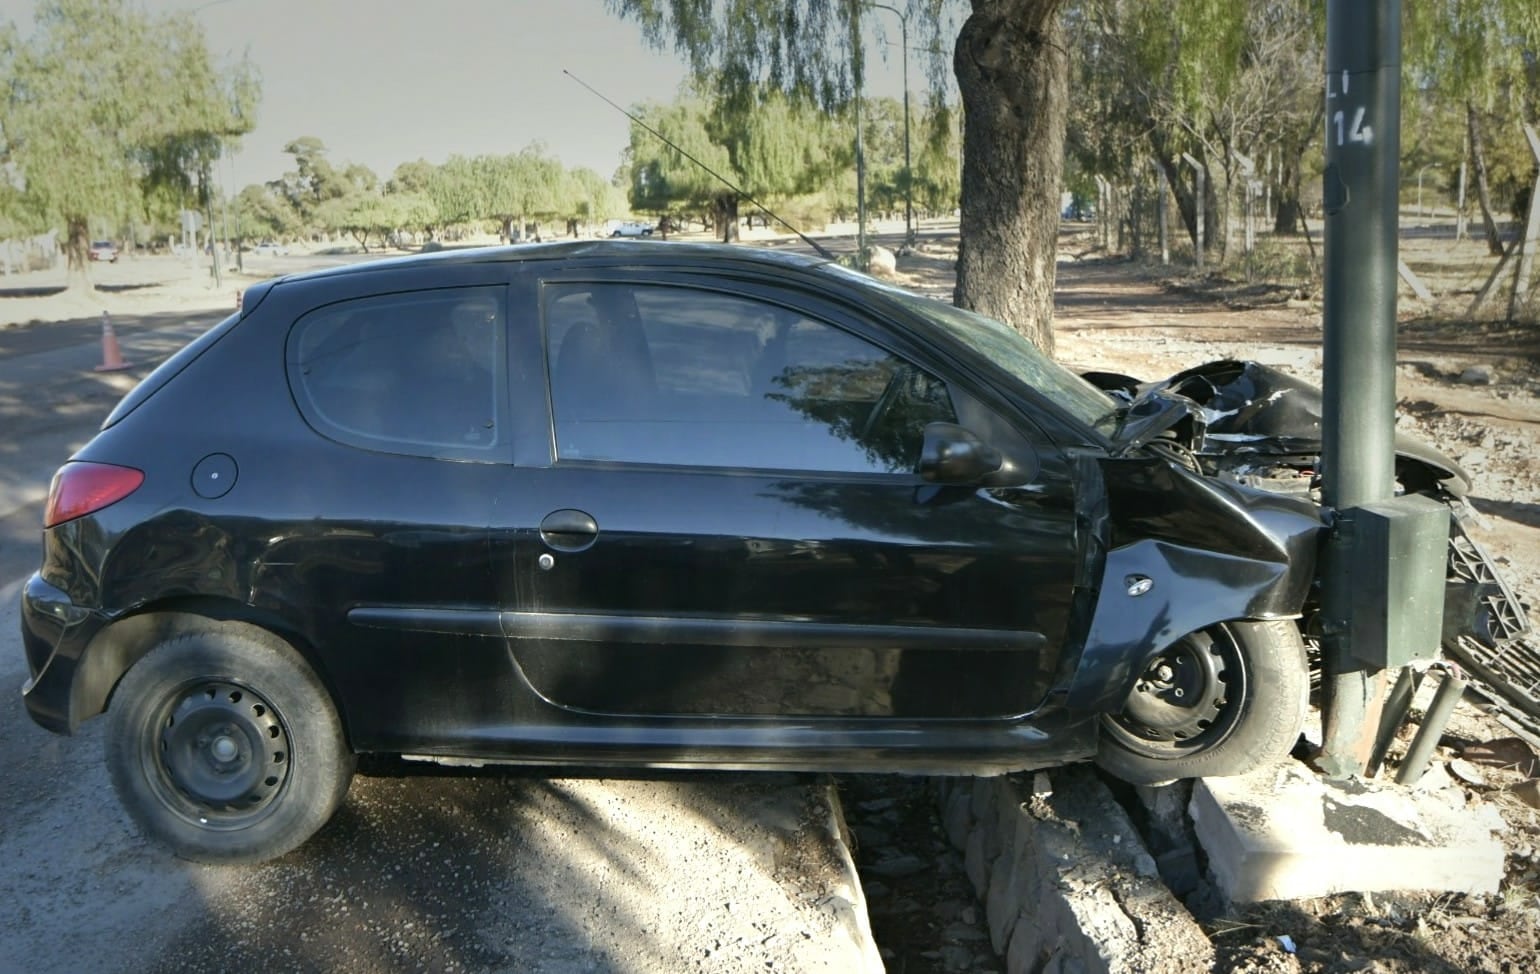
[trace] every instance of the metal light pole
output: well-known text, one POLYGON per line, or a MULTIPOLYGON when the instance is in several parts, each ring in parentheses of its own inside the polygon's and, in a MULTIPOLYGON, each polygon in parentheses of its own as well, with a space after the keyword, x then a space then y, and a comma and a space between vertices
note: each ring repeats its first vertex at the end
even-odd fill
MULTIPOLYGON (((244 273, 242 238, 239 204, 235 209, 235 241, 236 267, 238 272, 244 273)), ((227 156, 226 160, 230 186, 234 186, 233 169, 233 160, 227 156)))
POLYGON ((1322 556, 1322 645, 1326 701, 1320 768, 1333 778, 1361 774, 1368 764, 1384 694, 1384 668, 1371 659, 1375 646, 1354 644, 1358 523, 1361 507, 1392 498, 1394 477, 1395 339, 1399 131, 1400 0, 1328 0, 1325 102, 1326 139, 1323 184, 1325 235, 1323 414, 1323 502, 1336 514, 1322 556))
POLYGON ((855 105, 856 137, 855 145, 857 180, 857 263, 860 270, 867 270, 865 186, 865 165, 861 115, 863 94, 864 52, 860 35, 860 5, 858 0, 850 0, 849 16, 852 50, 852 76, 855 105))
POLYGON ((911 139, 910 124, 910 98, 907 67, 908 61, 907 28, 907 15, 904 11, 884 3, 868 2, 865 6, 888 10, 898 16, 901 26, 901 51, 903 86, 904 146, 904 165, 903 178, 905 202, 906 223, 905 244, 912 246, 915 240, 912 199, 911 139))

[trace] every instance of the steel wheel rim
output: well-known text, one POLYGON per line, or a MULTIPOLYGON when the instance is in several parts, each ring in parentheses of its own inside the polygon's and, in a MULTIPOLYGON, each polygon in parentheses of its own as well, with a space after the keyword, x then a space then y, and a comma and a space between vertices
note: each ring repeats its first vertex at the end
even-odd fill
POLYGON ((1103 725, 1129 749, 1150 757, 1170 757, 1212 747, 1228 737, 1238 722, 1242 703, 1248 691, 1249 674, 1234 635, 1225 627, 1216 627, 1183 637, 1151 661, 1128 697, 1121 713, 1106 716, 1103 725))
POLYGON ((264 697, 247 687, 227 680, 204 680, 186 684, 167 697, 143 741, 142 755, 149 784, 163 804, 183 819, 202 828, 222 831, 246 828, 270 815, 288 782, 291 751, 290 733, 280 713, 264 697))

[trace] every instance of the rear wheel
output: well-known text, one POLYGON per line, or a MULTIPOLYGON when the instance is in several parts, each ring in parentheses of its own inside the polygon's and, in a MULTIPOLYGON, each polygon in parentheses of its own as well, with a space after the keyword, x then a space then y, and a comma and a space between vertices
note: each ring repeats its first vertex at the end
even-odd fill
POLYGON ((115 690, 108 710, 106 756, 113 783, 122 803, 145 832, 185 859, 216 863, 255 862, 273 858, 297 847, 328 821, 345 796, 355 764, 328 692, 298 652, 275 636, 254 627, 232 624, 171 638, 150 651, 129 670, 115 690))
POLYGON ((1097 762, 1109 772, 1131 783, 1146 784, 1182 778, 1240 774, 1285 756, 1296 742, 1304 720, 1308 696, 1308 672, 1303 644, 1295 624, 1285 621, 1255 622, 1227 622, 1182 637, 1155 657, 1145 668, 1120 713, 1104 715, 1097 762))

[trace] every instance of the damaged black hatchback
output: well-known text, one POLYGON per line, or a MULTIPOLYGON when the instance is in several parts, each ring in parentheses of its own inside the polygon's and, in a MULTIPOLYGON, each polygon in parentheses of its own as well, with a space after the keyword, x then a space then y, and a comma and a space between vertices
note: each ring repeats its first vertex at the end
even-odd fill
POLYGON ((283 278, 250 288, 241 311, 181 351, 138 386, 56 476, 46 515, 44 564, 23 591, 27 708, 41 725, 63 733, 106 711, 108 764, 121 799, 146 831, 190 859, 251 862, 287 852, 320 828, 343 800, 358 754, 383 753, 446 763, 795 769, 990 774, 1092 758, 1131 782, 1238 773, 1287 753, 1299 735, 1309 686, 1301 623, 1308 613, 1323 515, 1309 493, 1260 489, 1191 462, 1122 398, 1061 369, 1003 325, 812 259, 749 249, 607 241, 436 254, 283 278))

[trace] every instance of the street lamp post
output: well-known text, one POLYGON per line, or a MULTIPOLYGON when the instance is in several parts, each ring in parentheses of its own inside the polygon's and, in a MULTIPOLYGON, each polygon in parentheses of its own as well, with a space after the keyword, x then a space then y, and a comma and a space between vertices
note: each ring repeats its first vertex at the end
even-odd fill
POLYGON ((860 0, 849 0, 848 17, 853 52, 851 68, 854 93, 855 123, 855 155, 857 183, 857 266, 864 271, 868 268, 866 233, 865 180, 865 161, 861 115, 863 98, 864 54, 860 34, 860 0))
POLYGON ((1437 167, 1437 164, 1429 164, 1423 166, 1418 170, 1417 177, 1417 211, 1419 216, 1426 216, 1427 214, 1423 207, 1423 178, 1424 174, 1428 169, 1437 167))
POLYGON ((908 59, 907 30, 907 14, 898 8, 884 3, 868 2, 865 6, 888 10, 898 16, 901 26, 901 52, 903 87, 904 147, 904 167, 903 176, 906 222, 905 245, 913 246, 915 238, 912 202, 912 184, 910 122, 910 98, 907 69, 908 59))

